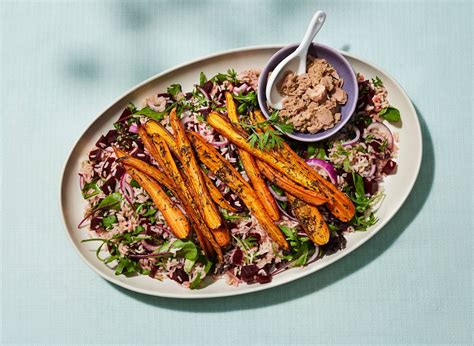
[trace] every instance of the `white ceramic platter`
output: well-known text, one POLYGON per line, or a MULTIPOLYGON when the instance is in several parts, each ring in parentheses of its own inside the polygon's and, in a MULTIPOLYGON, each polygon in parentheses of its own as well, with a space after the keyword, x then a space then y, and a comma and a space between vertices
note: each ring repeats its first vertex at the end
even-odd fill
POLYGON ((399 134, 399 154, 397 175, 388 176, 384 185, 386 196, 376 215, 379 219, 378 223, 365 232, 359 232, 347 235, 347 247, 343 250, 319 260, 304 268, 293 268, 274 277, 272 282, 267 284, 243 284, 238 287, 229 286, 222 279, 200 290, 191 290, 181 287, 173 280, 158 281, 145 276, 130 277, 116 276, 113 270, 98 260, 95 255, 96 243, 80 243, 88 237, 86 229, 78 230, 77 226, 82 218, 85 203, 79 190, 78 175, 81 161, 85 160, 89 151, 101 134, 106 133, 129 102, 140 106, 146 97, 164 91, 169 84, 181 83, 184 91, 189 91, 198 80, 202 70, 208 77, 233 67, 236 71, 248 69, 261 69, 272 55, 283 46, 277 45, 242 48, 211 55, 176 67, 161 73, 140 84, 119 98, 109 107, 100 113, 75 144, 65 164, 61 185, 61 206, 67 234, 76 250, 84 261, 97 273, 105 279, 115 284, 134 291, 156 296, 180 298, 205 298, 229 296, 253 292, 270 288, 296 280, 319 270, 349 254, 376 234, 397 212, 408 196, 415 182, 420 166, 422 154, 422 141, 420 127, 416 112, 410 100, 399 84, 386 73, 368 62, 347 53, 343 53, 356 71, 362 73, 366 78, 379 76, 388 90, 389 102, 400 110, 403 124, 400 128, 391 128, 399 134))

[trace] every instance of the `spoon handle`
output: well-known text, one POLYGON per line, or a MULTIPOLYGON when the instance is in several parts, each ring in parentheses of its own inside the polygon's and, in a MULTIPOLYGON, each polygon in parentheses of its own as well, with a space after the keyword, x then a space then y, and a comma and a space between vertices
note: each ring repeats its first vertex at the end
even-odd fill
MULTIPOLYGON (((314 38, 319 31, 322 27, 325 21, 326 17, 326 13, 322 11, 317 11, 314 15, 301 42, 299 46, 295 52, 298 55, 302 56, 306 56, 308 49, 314 38)), ((306 61, 302 61, 298 73, 300 74, 304 73, 306 68, 306 61), (301 71, 302 67, 304 69, 301 71)))

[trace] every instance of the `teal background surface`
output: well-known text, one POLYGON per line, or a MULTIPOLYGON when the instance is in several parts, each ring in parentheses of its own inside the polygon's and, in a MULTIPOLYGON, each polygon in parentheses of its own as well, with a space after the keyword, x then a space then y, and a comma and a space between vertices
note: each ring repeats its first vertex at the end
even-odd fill
POLYGON ((220 344, 227 344, 404 343, 472 343, 473 328, 472 317, 472 159, 473 136, 472 1, 239 1, 0 1, 1 52, 1 213, 2 343, 105 343, 220 344), (105 106, 135 84, 167 68, 213 52, 248 45, 297 42, 311 16, 319 8, 329 14, 318 41, 368 59, 392 74, 404 87, 418 110, 423 130, 424 156, 420 175, 408 200, 391 222, 362 248, 316 274, 280 287, 248 295, 211 300, 189 301, 150 297, 126 291, 101 279, 80 260, 68 241, 61 220, 58 197, 61 171, 69 150, 83 130, 105 106))

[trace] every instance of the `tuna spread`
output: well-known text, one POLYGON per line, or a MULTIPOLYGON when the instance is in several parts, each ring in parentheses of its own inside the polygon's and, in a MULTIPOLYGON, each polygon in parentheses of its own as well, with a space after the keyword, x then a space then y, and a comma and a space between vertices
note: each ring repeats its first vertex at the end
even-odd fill
POLYGON ((293 126, 296 131, 307 133, 314 133, 334 127, 341 117, 340 110, 340 106, 346 103, 347 99, 347 93, 342 89, 343 81, 339 76, 333 66, 328 63, 325 59, 319 59, 308 56, 307 72, 301 75, 297 75, 293 73, 288 73, 282 80, 278 87, 279 92, 283 97, 283 106, 280 112, 280 116, 293 126))

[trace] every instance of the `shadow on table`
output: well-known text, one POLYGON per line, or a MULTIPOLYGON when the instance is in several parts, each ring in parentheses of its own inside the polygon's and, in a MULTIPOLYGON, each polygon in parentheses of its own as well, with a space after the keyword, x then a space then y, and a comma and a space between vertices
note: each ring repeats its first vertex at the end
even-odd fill
POLYGON ((434 149, 431 136, 420 111, 416 108, 420 121, 423 139, 423 157, 420 172, 414 187, 403 206, 389 223, 365 245, 356 250, 352 254, 317 272, 293 282, 267 290, 239 296, 221 298, 194 300, 185 300, 155 297, 133 292, 112 284, 111 286, 128 296, 147 304, 167 309, 205 313, 251 309, 269 306, 293 300, 316 292, 354 273, 375 259, 388 249, 417 216, 429 196, 433 181, 435 165, 434 149))

